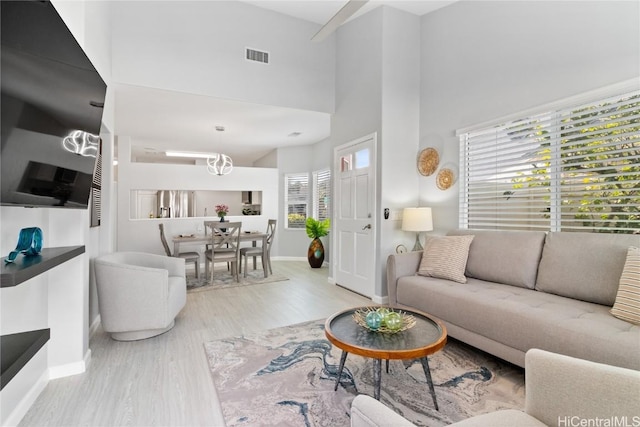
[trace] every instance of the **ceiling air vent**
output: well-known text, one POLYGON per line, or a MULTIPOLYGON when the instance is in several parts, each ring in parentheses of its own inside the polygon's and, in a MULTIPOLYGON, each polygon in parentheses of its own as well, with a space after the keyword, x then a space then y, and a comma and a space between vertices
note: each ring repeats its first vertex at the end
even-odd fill
POLYGON ((260 51, 254 49, 248 48, 246 48, 246 59, 250 61, 260 62, 261 63, 268 64, 269 62, 269 54, 268 52, 260 51))

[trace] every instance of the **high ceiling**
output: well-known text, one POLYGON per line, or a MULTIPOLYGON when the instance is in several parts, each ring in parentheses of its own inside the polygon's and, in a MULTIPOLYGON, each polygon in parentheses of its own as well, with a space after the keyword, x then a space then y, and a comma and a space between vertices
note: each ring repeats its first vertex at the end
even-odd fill
MULTIPOLYGON (((329 114, 224 100, 205 96, 118 84, 116 88, 116 133, 133 137, 133 154, 143 161, 167 161, 164 151, 168 149, 198 152, 222 152, 231 156, 235 165, 248 166, 274 149, 282 147, 312 144, 330 136, 330 119, 329 114), (225 127, 225 132, 216 132, 214 128, 217 124, 225 127), (217 123, 212 126, 210 117, 216 117, 217 123)), ((319 0, 247 0, 246 3, 319 24, 325 24, 347 1, 319 0)), ((371 0, 354 15, 355 17, 382 5, 388 5, 420 16, 450 4, 455 1, 407 1, 397 0, 377 1, 371 0)))
MULTIPOLYGON (((244 0, 245 3, 249 3, 259 7, 265 8, 322 25, 324 24, 345 5, 346 1, 322 0, 244 0)), ((354 18, 380 6, 386 5, 398 9, 420 16, 456 2, 455 1, 429 0, 370 0, 357 12, 351 17, 354 18)))
POLYGON ((117 84, 116 110, 119 134, 132 136, 136 145, 134 155, 153 161, 159 161, 165 158, 164 150, 203 152, 222 152, 231 156, 236 165, 248 165, 278 147, 312 144, 328 137, 330 116, 324 113, 238 102, 204 96, 117 84), (216 131, 216 126, 223 126, 225 131, 216 131), (215 117, 217 122, 211 123, 211 117, 215 117))

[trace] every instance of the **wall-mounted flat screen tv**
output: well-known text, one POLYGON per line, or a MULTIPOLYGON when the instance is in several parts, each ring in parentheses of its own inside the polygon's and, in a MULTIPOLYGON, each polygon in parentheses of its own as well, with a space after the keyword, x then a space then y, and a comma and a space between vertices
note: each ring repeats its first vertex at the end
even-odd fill
POLYGON ((5 205, 39 207, 87 208, 100 141, 99 137, 106 89, 106 85, 51 3, 47 1, 2 1, 0 2, 1 30, 0 69, 1 99, 0 204, 5 205))

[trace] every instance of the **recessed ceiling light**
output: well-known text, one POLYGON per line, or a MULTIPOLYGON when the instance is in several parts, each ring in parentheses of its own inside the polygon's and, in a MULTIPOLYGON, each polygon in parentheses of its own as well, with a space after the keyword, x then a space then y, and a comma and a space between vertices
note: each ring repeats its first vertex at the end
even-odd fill
POLYGON ((197 158, 208 158, 213 156, 217 153, 208 153, 188 152, 166 151, 165 154, 169 157, 176 157, 197 158))

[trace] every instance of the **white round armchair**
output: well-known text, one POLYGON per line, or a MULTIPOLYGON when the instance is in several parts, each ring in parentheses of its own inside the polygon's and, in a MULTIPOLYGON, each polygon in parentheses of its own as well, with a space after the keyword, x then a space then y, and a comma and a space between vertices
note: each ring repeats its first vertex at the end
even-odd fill
POLYGON ((98 301, 102 326, 115 340, 124 341, 140 340, 161 334, 171 329, 175 323, 175 318, 186 303, 185 259, 138 252, 117 252, 97 257, 94 262, 98 301))

